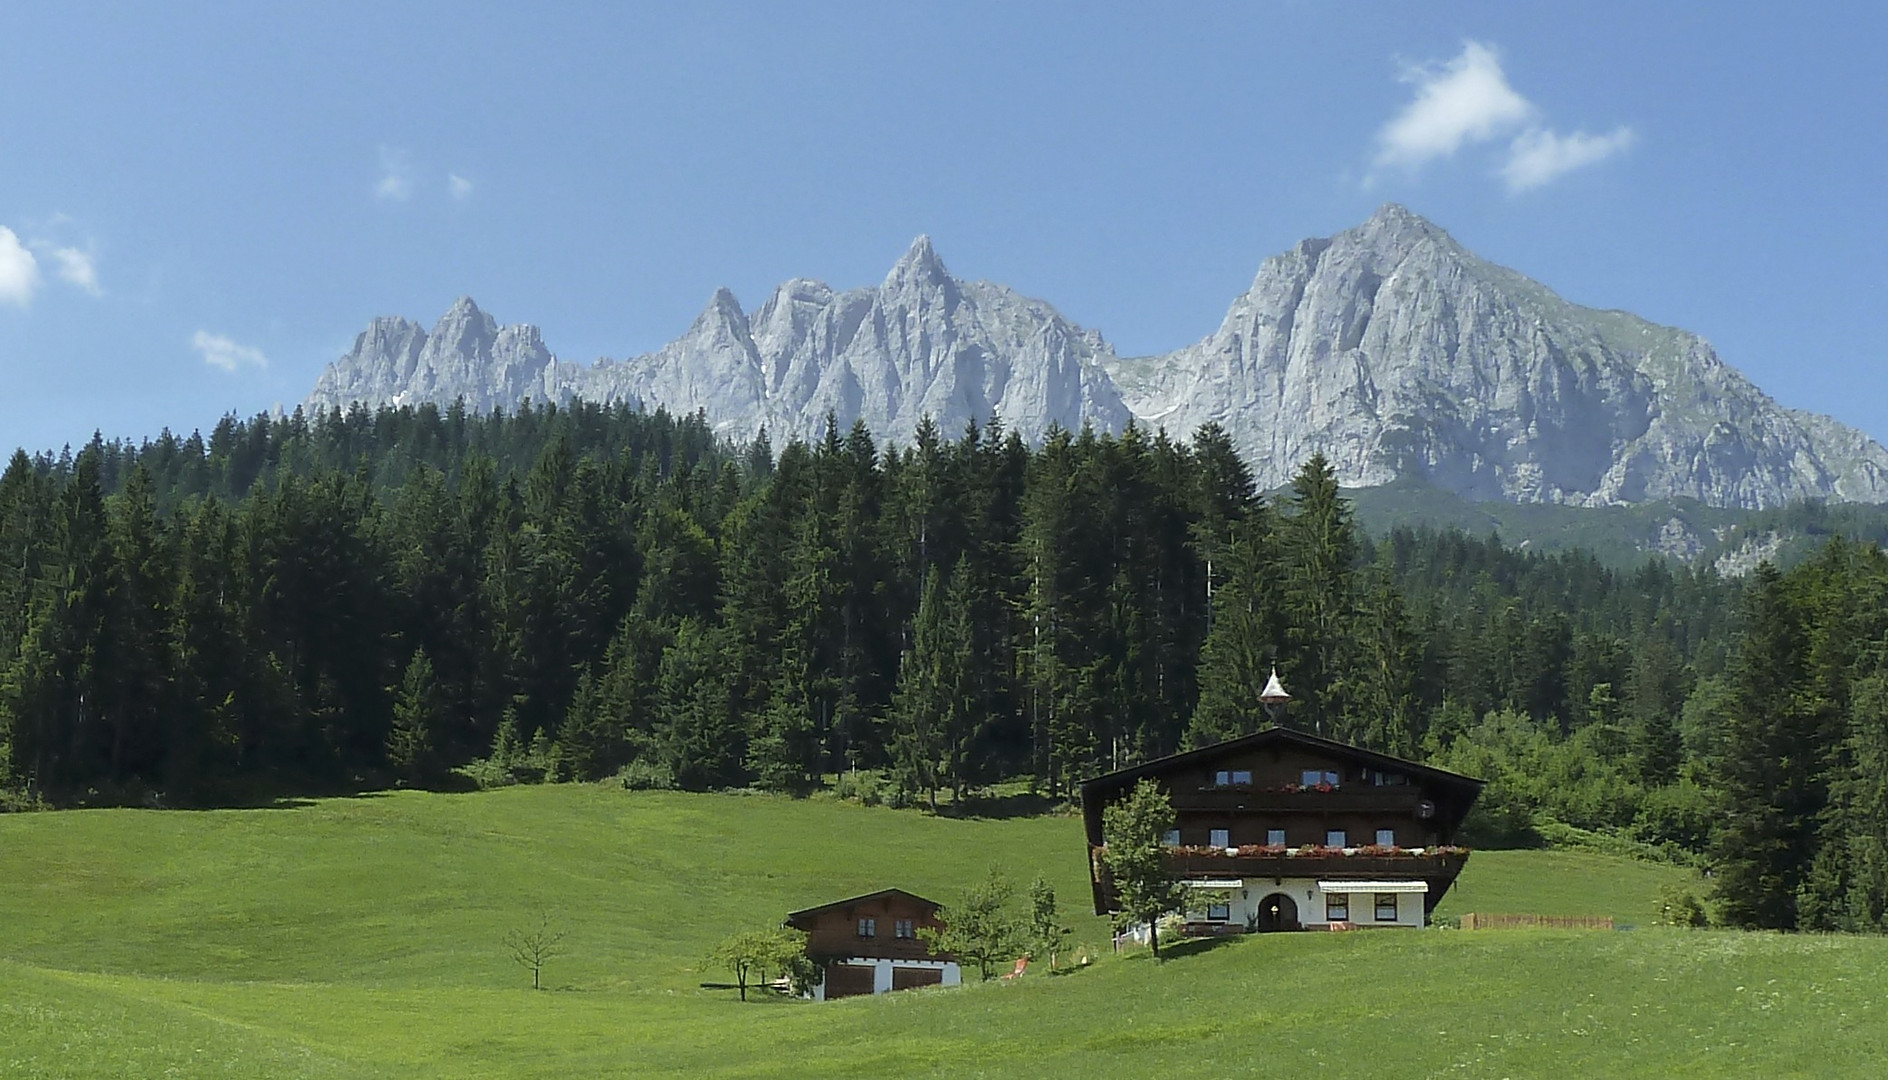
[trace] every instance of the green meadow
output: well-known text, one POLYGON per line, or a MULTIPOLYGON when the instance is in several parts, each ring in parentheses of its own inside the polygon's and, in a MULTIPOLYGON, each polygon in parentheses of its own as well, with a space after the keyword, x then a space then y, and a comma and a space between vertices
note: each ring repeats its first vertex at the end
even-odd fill
POLYGON ((1477 852, 1442 910, 1610 915, 1636 929, 1614 932, 1445 931, 1278 935, 1184 945, 1165 961, 1109 951, 1106 925, 1086 912, 1087 887, 1080 822, 1068 816, 957 820, 815 799, 646 793, 569 785, 458 795, 404 793, 234 811, 80 811, 0 817, 0 1077, 1178 1076, 1296 1075, 1310 1069, 1329 1076, 1880 1076, 1888 1062, 1888 940, 1663 930, 1648 926, 1658 889, 1687 875, 1675 868, 1572 852, 1477 852), (1052 882, 1095 962, 1064 974, 815 1005, 774 999, 747 1003, 697 984, 727 978, 698 959, 727 932, 777 923, 787 910, 893 885, 945 900, 993 864, 1023 883, 1040 874, 1052 882), (500 942, 544 911, 569 934, 539 993, 500 942))

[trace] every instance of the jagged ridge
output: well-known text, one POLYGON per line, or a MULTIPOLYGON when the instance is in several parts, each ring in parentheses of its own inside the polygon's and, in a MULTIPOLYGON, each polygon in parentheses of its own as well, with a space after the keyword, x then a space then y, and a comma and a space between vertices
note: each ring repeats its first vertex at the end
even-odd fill
POLYGON ((1132 418, 1183 435, 1208 422, 1224 426, 1266 487, 1282 484, 1308 455, 1322 451, 1351 487, 1416 476, 1468 498, 1598 505, 1690 497, 1717 506, 1765 507, 1804 497, 1888 502, 1888 450, 1834 419, 1781 408, 1694 335, 1619 312, 1580 308, 1520 274, 1477 258, 1431 222, 1390 203, 1357 228, 1269 258, 1213 335, 1160 357, 1119 358, 1098 334, 1003 286, 953 278, 926 237, 919 237, 878 286, 839 292, 808 278, 786 281, 751 315, 723 288, 683 335, 654 353, 586 368, 556 361, 532 326, 501 327, 464 298, 428 334, 404 319, 379 319, 320 377, 308 406, 464 401, 478 409, 576 397, 705 412, 720 432, 745 439, 765 427, 778 437, 817 436, 829 411, 844 425, 863 418, 877 434, 906 443, 927 414, 947 432, 994 416, 1034 440, 1054 425, 1119 430, 1132 418))

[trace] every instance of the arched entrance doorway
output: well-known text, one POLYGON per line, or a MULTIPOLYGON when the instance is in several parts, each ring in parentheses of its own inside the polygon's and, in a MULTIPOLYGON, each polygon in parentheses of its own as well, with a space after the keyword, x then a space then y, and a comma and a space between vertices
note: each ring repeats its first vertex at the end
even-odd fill
POLYGON ((1256 932, 1297 931, 1301 928, 1295 901, 1285 893, 1277 892, 1266 895, 1259 901, 1255 928, 1256 932))

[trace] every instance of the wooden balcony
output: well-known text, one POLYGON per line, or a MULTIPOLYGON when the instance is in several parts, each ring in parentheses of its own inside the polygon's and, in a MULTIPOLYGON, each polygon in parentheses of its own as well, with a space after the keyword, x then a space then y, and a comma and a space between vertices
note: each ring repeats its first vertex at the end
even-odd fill
POLYGON ((1193 811, 1233 811, 1326 814, 1336 812, 1362 812, 1381 813, 1404 817, 1416 817, 1423 798, 1422 789, 1412 786, 1377 787, 1373 786, 1335 787, 1328 791, 1315 789, 1285 790, 1232 787, 1214 787, 1174 791, 1169 798, 1177 813, 1193 811))
POLYGON ((1224 849, 1176 848, 1167 853, 1168 866, 1179 876, 1193 878, 1246 878, 1321 877, 1413 879, 1452 881, 1464 866, 1469 852, 1460 848, 1408 849, 1359 848, 1347 855, 1344 849, 1321 848, 1312 850, 1248 847, 1228 856, 1224 849))

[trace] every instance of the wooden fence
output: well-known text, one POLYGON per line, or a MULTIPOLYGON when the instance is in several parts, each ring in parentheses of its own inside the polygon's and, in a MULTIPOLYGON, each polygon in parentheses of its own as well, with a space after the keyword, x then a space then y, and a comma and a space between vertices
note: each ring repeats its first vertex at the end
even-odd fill
POLYGON ((1527 914, 1487 914, 1469 913, 1461 916, 1460 925, 1463 930, 1491 929, 1571 929, 1614 930, 1614 918, 1607 916, 1562 916, 1527 914))

